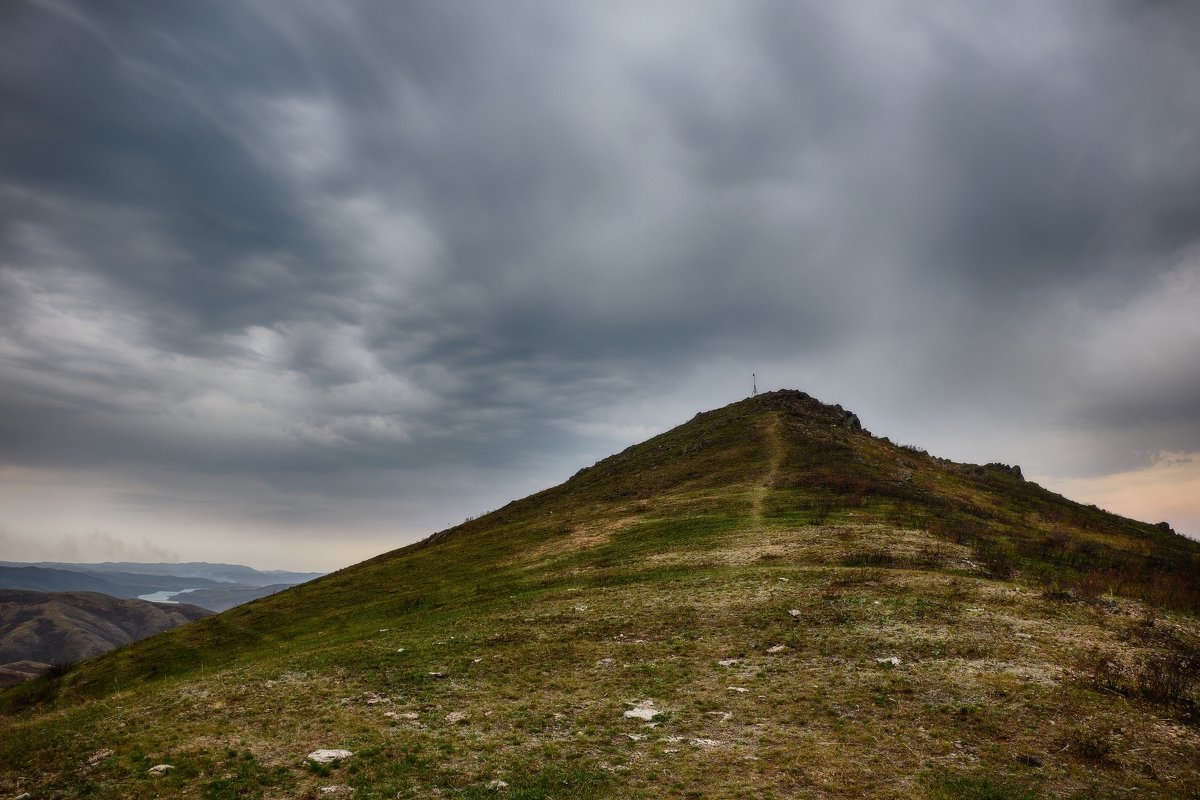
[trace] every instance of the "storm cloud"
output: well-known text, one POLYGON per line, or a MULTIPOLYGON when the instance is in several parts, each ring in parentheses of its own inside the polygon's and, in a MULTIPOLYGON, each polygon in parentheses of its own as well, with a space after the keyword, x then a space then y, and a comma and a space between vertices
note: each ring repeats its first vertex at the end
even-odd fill
MULTIPOLYGON (((1188 460, 1200 447, 1200 13, 1191 3, 555 3, 209 2, 198 4, 8 2, 0 12, 0 439, 8 536, 77 542, 99 535, 264 566, 334 567, 398 545, 539 488, 654 432, 748 393, 751 371, 769 388, 791 386, 856 410, 870 429, 960 460, 1021 462, 1028 474, 1065 486, 1188 460)), ((1200 535, 1200 505, 1171 506, 1177 527, 1200 535)))

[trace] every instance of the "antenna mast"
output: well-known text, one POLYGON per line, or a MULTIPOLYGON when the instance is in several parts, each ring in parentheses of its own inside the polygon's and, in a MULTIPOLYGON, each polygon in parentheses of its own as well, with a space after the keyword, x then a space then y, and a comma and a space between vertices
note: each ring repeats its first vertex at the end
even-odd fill
POLYGON ((757 396, 756 374, 752 372, 752 396, 757 396))

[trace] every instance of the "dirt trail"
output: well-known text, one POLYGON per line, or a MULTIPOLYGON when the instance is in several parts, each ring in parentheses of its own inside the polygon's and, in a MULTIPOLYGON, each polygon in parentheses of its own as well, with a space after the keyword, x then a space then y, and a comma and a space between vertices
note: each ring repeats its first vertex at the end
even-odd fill
POLYGON ((785 453, 784 444, 782 439, 781 420, 779 413, 773 413, 767 423, 763 426, 762 431, 766 439, 769 450, 769 459, 768 468, 760 484, 752 489, 751 504, 752 523, 757 527, 763 527, 763 505, 768 492, 773 487, 785 453))

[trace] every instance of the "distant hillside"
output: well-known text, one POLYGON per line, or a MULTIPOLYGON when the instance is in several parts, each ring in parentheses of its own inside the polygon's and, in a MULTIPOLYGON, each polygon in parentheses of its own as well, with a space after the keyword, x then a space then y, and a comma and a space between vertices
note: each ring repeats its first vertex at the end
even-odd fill
POLYGON ((320 573, 299 573, 283 571, 261 571, 237 565, 193 563, 187 564, 144 564, 128 562, 111 562, 100 564, 79 564, 48 562, 25 564, 14 562, 0 562, 0 588, 56 592, 97 592, 121 598, 139 598, 162 602, 188 602, 213 611, 222 611, 278 591, 290 585, 312 579, 320 573))
POLYGON ((104 594, 85 592, 57 593, 11 590, 0 590, 0 675, 0 684, 17 682, 41 665, 64 665, 73 663, 211 614, 206 609, 184 604, 165 605, 132 599, 118 599, 104 594))
POLYGON ((853 414, 797 391, 764 394, 706 413, 581 471, 568 481, 415 544, 82 663, 74 670, 0 692, 0 796, 150 800, 155 797, 556 798, 773 798, 929 800, 1091 800, 1196 798, 1200 773, 1200 545, 1160 525, 1123 518, 1062 497, 1026 480, 1014 466, 959 464, 871 435, 853 414), (345 751, 329 764, 307 758, 317 750, 345 751), (158 763, 175 767, 163 776, 147 774, 158 763))
POLYGON ((15 589, 51 592, 96 592, 120 598, 133 598, 147 594, 221 585, 217 581, 200 578, 182 577, 158 574, 142 574, 118 572, 80 571, 48 568, 36 566, 0 566, 0 589, 15 589))
MULTIPOLYGON (((316 572, 296 572, 281 570, 259 570, 242 565, 200 562, 101 562, 97 563, 43 562, 24 563, 0 561, 0 567, 35 567, 76 572, 133 574, 190 578, 198 578, 217 583, 227 582, 256 587, 272 585, 292 585, 312 580, 324 574, 316 572)), ((193 581, 190 586, 200 585, 193 581)))
POLYGON ((292 584, 279 584, 263 586, 247 586, 232 584, 223 584, 178 594, 172 598, 172 602, 185 602, 218 612, 227 610, 259 598, 265 597, 288 588, 292 584))

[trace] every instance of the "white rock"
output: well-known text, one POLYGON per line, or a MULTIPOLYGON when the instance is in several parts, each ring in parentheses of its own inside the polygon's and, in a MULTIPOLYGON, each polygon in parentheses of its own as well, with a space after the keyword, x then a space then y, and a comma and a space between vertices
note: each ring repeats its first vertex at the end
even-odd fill
POLYGON ((162 775, 176 768, 172 765, 168 764, 158 764, 148 769, 148 773, 156 775, 162 775))
POLYGON ((730 686, 726 689, 739 693, 746 693, 749 691, 747 688, 734 686, 730 686))
POLYGON ((390 711, 384 712, 384 716, 389 718, 401 720, 415 720, 419 718, 419 714, 416 712, 399 712, 390 711))
POLYGON ((446 673, 441 671, 432 671, 427 674, 431 677, 439 679, 446 677, 446 673))
POLYGON ((330 763, 342 759, 347 758, 353 755, 352 751, 341 749, 319 749, 309 753, 306 759, 322 764, 330 763))
POLYGON ((691 740, 691 743, 696 746, 703 747, 720 747, 723 743, 717 740, 704 738, 696 738, 691 740))
POLYGON ((780 644, 768 648, 766 652, 772 654, 778 653, 782 652, 787 649, 785 645, 780 644))
POLYGON ((454 711, 449 713, 445 717, 445 721, 451 724, 457 724, 465 722, 469 719, 469 713, 464 711, 454 711))
POLYGON ((635 704, 634 708, 629 709, 624 712, 624 717, 631 719, 638 719, 649 722, 653 721, 654 717, 660 713, 655 707, 652 700, 645 700, 635 704))
POLYGON ((631 733, 626 736, 631 740, 635 742, 641 741, 647 738, 645 734, 635 733, 631 733))
POLYGON ((505 781, 501 779, 493 779, 487 783, 485 788, 492 790, 498 790, 507 788, 509 784, 505 781))
POLYGON ((901 658, 894 656, 890 657, 875 658, 876 663, 887 664, 894 667, 901 665, 901 658))
POLYGON ((320 794, 333 794, 348 793, 352 791, 351 787, 344 785, 332 785, 328 786, 319 787, 320 794))
POLYGON ((801 611, 798 609, 790 609, 787 613, 794 618, 797 618, 801 616, 801 611))
POLYGON ((113 750, 105 748, 97 751, 87 758, 87 763, 90 767, 96 765, 113 754, 113 750))
POLYGON ((738 663, 739 659, 733 658, 728 659, 722 659, 717 662, 720 666, 727 667, 733 666, 738 663))

